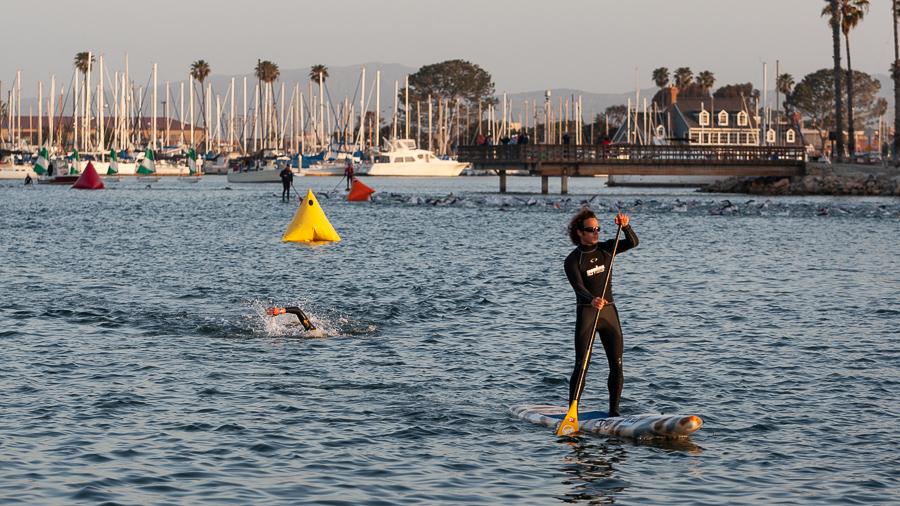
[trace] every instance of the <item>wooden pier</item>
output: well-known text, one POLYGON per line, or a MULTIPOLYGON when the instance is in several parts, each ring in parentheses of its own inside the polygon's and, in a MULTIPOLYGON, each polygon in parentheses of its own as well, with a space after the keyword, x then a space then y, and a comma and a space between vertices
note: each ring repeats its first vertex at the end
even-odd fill
POLYGON ((505 194, 507 172, 514 171, 542 177, 542 193, 548 193, 548 177, 561 177, 561 194, 568 192, 568 177, 607 175, 704 176, 796 176, 805 174, 805 152, 804 148, 757 146, 696 146, 682 145, 666 146, 617 144, 613 145, 551 145, 526 144, 522 145, 459 146, 459 161, 470 163, 475 170, 494 170, 500 177, 500 192, 505 194))

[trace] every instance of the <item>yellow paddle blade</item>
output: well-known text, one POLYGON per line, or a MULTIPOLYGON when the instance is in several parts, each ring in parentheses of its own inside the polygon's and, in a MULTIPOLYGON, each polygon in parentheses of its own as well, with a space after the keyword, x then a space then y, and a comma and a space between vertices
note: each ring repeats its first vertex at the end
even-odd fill
POLYGON ((576 400, 571 404, 569 409, 564 418, 560 423, 557 429, 556 436, 565 436, 572 435, 578 432, 579 428, 578 421, 578 401, 576 400))

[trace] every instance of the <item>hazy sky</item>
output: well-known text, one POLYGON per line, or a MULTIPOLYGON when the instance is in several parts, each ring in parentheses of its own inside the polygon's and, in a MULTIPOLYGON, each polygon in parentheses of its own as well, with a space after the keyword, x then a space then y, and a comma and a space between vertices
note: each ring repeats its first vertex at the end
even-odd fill
MULTIPOLYGON (((629 1, 443 0, 255 0, 244 2, 201 0, 154 0, 147 2, 124 0, 2 1, 5 22, 0 30, 0 73, 4 97, 17 68, 23 70, 26 86, 55 72, 58 81, 71 79, 73 54, 84 49, 104 54, 110 69, 122 69, 125 52, 129 55, 131 70, 147 76, 152 61, 159 63, 160 80, 182 80, 191 62, 201 58, 210 62, 214 74, 250 73, 258 58, 273 60, 283 69, 299 68, 320 62, 333 67, 374 61, 416 66, 458 57, 479 64, 493 75, 498 92, 515 92, 553 88, 575 88, 598 92, 623 92, 634 88, 636 67, 641 88, 651 86, 650 73, 653 68, 688 66, 695 71, 712 70, 719 84, 752 81, 761 87, 762 62, 768 62, 772 82, 776 61, 798 81, 806 73, 831 65, 830 29, 819 15, 823 0, 633 0, 629 1)), ((886 75, 893 56, 889 0, 871 0, 871 12, 851 37, 854 69, 886 75)))

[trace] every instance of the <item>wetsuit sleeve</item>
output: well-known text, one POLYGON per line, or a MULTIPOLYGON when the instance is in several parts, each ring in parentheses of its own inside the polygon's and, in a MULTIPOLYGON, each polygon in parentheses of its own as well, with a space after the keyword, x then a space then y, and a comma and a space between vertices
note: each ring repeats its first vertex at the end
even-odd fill
POLYGON ((584 281, 578 266, 578 255, 573 253, 566 258, 565 265, 565 271, 569 282, 575 292, 578 304, 589 304, 594 297, 590 291, 585 286, 584 281))
POLYGON ((637 236, 630 225, 626 225, 622 230, 625 236, 623 240, 620 240, 620 243, 618 247, 618 252, 623 252, 629 250, 638 246, 639 241, 637 236))

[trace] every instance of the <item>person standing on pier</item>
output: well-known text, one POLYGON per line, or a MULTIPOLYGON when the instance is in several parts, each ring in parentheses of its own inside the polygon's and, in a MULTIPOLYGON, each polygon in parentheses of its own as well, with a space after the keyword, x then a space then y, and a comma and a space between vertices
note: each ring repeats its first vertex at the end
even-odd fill
POLYGON ((638 245, 638 238, 629 224, 629 216, 619 212, 613 222, 621 227, 625 238, 618 242, 618 233, 616 240, 599 241, 599 222, 594 212, 584 207, 571 220, 568 227, 569 238, 576 247, 566 258, 564 264, 566 276, 576 295, 575 364, 569 384, 569 406, 585 387, 582 381, 581 391, 576 391, 593 332, 599 333, 609 365, 608 385, 609 395, 609 416, 620 416, 619 405, 624 382, 622 359, 623 351, 623 338, 618 313, 614 302, 610 270, 612 265, 614 248, 616 254, 632 249, 638 245))
POLYGON ((293 174, 289 164, 286 164, 283 168, 279 174, 282 182, 283 187, 282 198, 282 202, 288 202, 290 199, 290 191, 292 186, 293 174))

